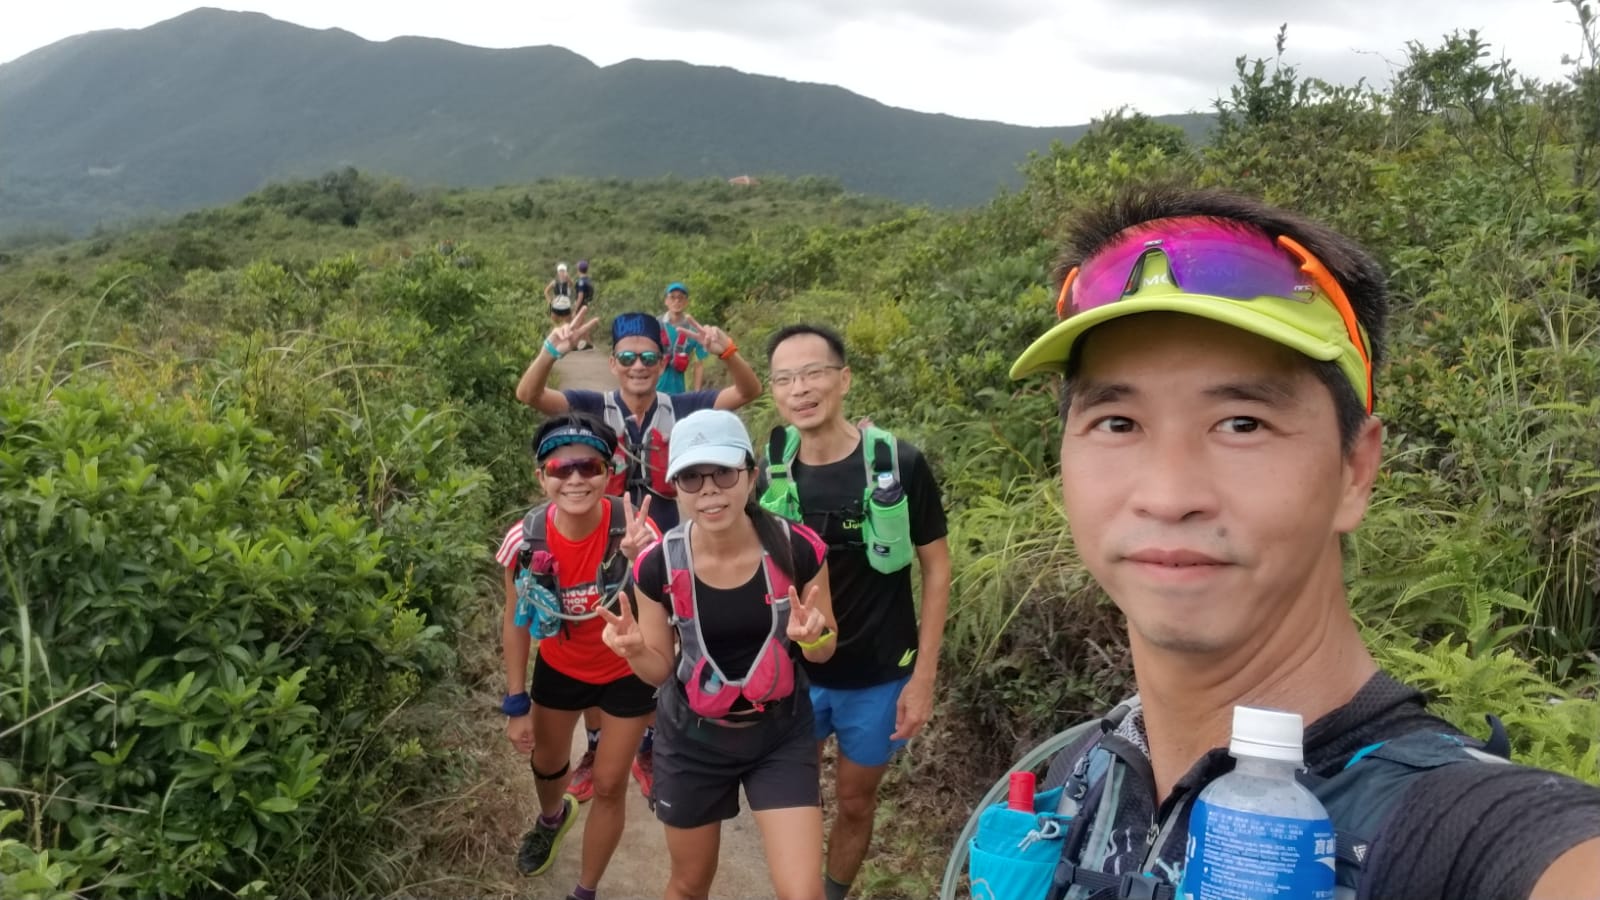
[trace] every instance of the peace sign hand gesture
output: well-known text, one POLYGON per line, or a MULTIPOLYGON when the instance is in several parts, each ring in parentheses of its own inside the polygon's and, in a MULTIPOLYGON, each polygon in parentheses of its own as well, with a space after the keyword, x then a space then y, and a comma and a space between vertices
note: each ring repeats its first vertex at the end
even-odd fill
POLYGON ((715 326, 704 326, 690 318, 689 324, 682 326, 682 330, 701 344, 709 354, 719 356, 733 344, 732 338, 723 330, 715 326))
POLYGON ((581 308, 572 316, 571 321, 556 327, 549 335, 548 341, 559 353, 564 354, 576 348, 578 344, 585 341, 598 324, 599 318, 589 313, 587 308, 581 308))
POLYGON ((813 644, 820 638, 826 626, 826 619, 822 612, 814 606, 819 590, 818 585, 814 583, 808 587, 804 600, 792 584, 789 589, 790 614, 786 632, 789 639, 796 644, 813 644))
POLYGON ((636 512, 628 496, 622 497, 625 523, 625 533, 619 545, 620 550, 629 561, 636 560, 641 552, 656 540, 656 533, 650 526, 648 512, 653 497, 647 494, 636 512))
POLYGON ((634 618, 631 603, 627 596, 623 595, 620 599, 618 612, 613 612, 602 606, 595 609, 607 623, 602 631, 602 639, 606 646, 619 656, 629 660, 645 651, 645 642, 643 634, 634 618))

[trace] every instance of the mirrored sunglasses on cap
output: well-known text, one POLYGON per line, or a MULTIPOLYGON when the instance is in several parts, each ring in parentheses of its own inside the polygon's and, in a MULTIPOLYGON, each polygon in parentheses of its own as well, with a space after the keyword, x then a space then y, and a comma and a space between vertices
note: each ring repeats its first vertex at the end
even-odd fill
MULTIPOLYGON (((1291 238, 1281 235, 1274 239, 1249 226, 1209 217, 1181 217, 1147 221, 1122 231, 1066 275, 1056 306, 1060 324, 1024 353, 1013 368, 1014 377, 1044 367, 1038 358, 1053 337, 1080 316, 1086 319, 1083 330, 1118 316, 1105 308, 1137 302, 1153 311, 1166 308, 1201 315, 1257 333, 1317 358, 1338 362, 1371 413, 1373 393, 1372 363, 1363 330, 1342 287, 1320 260, 1291 238), (1344 333, 1331 349, 1327 338, 1329 327, 1344 333), (1233 309, 1217 306, 1210 301, 1225 301, 1233 309)), ((1082 332, 1068 327, 1073 340, 1082 332)))

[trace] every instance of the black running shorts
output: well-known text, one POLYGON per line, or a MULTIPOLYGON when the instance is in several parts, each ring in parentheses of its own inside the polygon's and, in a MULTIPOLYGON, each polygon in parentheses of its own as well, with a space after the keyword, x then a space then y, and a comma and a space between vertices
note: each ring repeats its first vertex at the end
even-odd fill
POLYGON ((818 746, 813 734, 813 717, 806 688, 802 681, 793 697, 774 708, 757 724, 736 729, 703 722, 689 712, 679 686, 671 680, 661 688, 654 746, 654 782, 657 818, 670 828, 693 828, 733 818, 739 813, 738 792, 742 785, 751 810, 820 806, 818 746))
POLYGON ((533 704, 554 710, 573 711, 597 707, 607 714, 621 718, 636 718, 649 715, 656 709, 655 689, 631 673, 617 680, 603 684, 591 684, 572 677, 551 666, 542 655, 535 662, 530 698, 533 704))

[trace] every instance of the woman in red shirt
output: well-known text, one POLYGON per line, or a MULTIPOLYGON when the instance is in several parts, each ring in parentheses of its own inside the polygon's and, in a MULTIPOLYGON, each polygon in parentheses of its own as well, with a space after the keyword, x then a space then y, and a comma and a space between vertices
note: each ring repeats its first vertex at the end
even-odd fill
POLYGON ((579 884, 568 898, 593 900, 598 883, 621 838, 625 817, 624 792, 634 754, 655 706, 655 687, 642 682, 602 641, 604 622, 595 611, 614 604, 623 587, 629 561, 660 535, 647 516, 649 500, 636 512, 627 499, 604 496, 617 437, 601 420, 580 412, 544 422, 533 441, 539 481, 547 500, 508 531, 495 558, 505 567, 504 659, 509 690, 501 708, 508 717, 507 736, 518 751, 529 755, 541 811, 534 828, 525 835, 516 861, 520 872, 536 875, 548 870, 565 835, 576 819, 577 799, 567 791, 573 731, 586 708, 600 708, 606 740, 598 745, 593 770, 593 805, 585 829, 579 884), (539 638, 530 696, 525 685, 532 638, 539 638))
POLYGON ((833 655, 836 643, 823 541, 803 525, 786 523, 755 503, 753 448, 743 423, 731 412, 705 409, 679 420, 671 433, 667 474, 675 483, 682 522, 637 559, 634 568, 635 608, 624 602, 617 611, 603 610, 605 642, 646 682, 661 685, 654 747, 656 814, 665 826, 671 865, 667 900, 707 897, 717 868, 721 822, 738 814, 741 786, 762 835, 775 896, 784 900, 822 900, 822 842, 818 756, 807 684, 796 655, 821 664, 833 655))

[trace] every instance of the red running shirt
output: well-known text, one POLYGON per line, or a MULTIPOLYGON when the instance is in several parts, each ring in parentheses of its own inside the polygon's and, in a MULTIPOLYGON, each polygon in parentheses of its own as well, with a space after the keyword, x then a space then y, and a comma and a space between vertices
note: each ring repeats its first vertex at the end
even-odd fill
MULTIPOLYGON (((587 536, 577 540, 567 539, 556 527, 554 505, 547 507, 546 530, 548 548, 557 561, 558 584, 564 609, 569 614, 579 614, 593 609, 600 599, 600 587, 594 580, 606 552, 611 499, 603 498, 601 502, 599 526, 587 536)), ((550 665, 570 677, 589 684, 606 684, 632 674, 629 664, 604 645, 602 638, 605 620, 597 616, 584 621, 564 623, 564 628, 552 636, 538 641, 538 654, 550 665)), ((522 523, 519 519, 507 532, 496 555, 496 561, 509 569, 516 565, 516 548, 522 537, 522 523)), ((661 534, 653 523, 647 523, 658 540, 661 534)))

